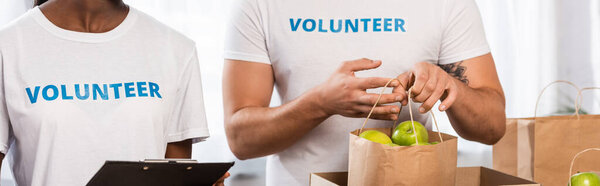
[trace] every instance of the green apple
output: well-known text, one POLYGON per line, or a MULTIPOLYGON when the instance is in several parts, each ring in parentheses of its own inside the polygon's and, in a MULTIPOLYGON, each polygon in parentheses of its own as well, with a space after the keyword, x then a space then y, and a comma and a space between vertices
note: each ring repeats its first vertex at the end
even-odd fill
POLYGON ((597 175, 597 174, 590 172, 586 172, 582 173, 578 173, 570 177, 571 182, 570 185, 573 186, 600 186, 600 176, 597 175))
POLYGON ((383 144, 387 144, 392 143, 392 141, 385 133, 375 130, 368 130, 363 132, 358 136, 371 141, 383 144))
MULTIPOLYGON (((433 144, 426 142, 419 142, 418 146, 431 145, 433 144)), ((417 144, 415 143, 413 144, 409 145, 411 146, 417 146, 417 144)))
POLYGON ((429 143, 432 145, 439 144, 439 142, 436 141, 434 142, 429 143))
POLYGON ((413 130, 411 121, 405 121, 401 123, 394 129, 394 131, 392 135, 392 139, 393 143, 404 146, 409 146, 417 143, 415 137, 419 139, 419 144, 428 142, 428 134, 426 128, 420 123, 416 121, 414 121, 415 130, 413 130))
POLYGON ((391 142, 385 145, 392 146, 401 146, 391 142))

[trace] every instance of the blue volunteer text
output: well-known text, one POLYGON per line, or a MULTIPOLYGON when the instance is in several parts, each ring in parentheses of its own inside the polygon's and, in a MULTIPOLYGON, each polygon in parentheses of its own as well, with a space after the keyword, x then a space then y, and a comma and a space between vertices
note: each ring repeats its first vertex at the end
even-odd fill
POLYGON ((325 33, 329 32, 334 33, 339 33, 343 31, 345 33, 368 32, 406 32, 404 19, 398 18, 367 18, 345 19, 331 19, 327 20, 319 19, 313 19, 309 18, 305 19, 301 18, 290 18, 290 27, 292 32, 296 32, 300 30, 306 32, 320 32, 325 33))
POLYGON ((159 85, 152 82, 127 82, 125 83, 101 84, 75 84, 67 86, 68 85, 56 85, 36 86, 32 88, 29 87, 25 89, 28 97, 31 104, 38 102, 41 93, 41 98, 46 101, 53 101, 58 99, 67 100, 72 100, 76 99, 81 100, 86 100, 90 99, 95 100, 99 100, 120 99, 123 97, 127 98, 134 97, 150 97, 163 98, 159 92, 159 85))

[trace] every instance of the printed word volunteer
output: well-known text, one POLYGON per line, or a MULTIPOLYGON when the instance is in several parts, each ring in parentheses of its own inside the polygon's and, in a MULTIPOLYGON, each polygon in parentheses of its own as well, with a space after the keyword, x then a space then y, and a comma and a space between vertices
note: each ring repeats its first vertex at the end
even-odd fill
POLYGON ((42 99, 46 101, 54 101, 60 97, 63 100, 72 100, 76 99, 81 100, 86 100, 90 99, 95 100, 103 100, 137 97, 150 97, 163 98, 159 92, 160 87, 157 83, 149 82, 127 82, 125 83, 101 84, 75 84, 67 86, 68 85, 51 85, 30 87, 25 89, 31 104, 37 103, 40 98, 40 93, 42 99))
POLYGON ((328 33, 326 32, 336 33, 345 32, 343 33, 371 32, 406 32, 404 19, 398 18, 367 18, 345 19, 330 19, 326 20, 322 19, 302 18, 290 18, 290 27, 292 32, 296 32, 299 30, 306 32, 319 32, 328 33))

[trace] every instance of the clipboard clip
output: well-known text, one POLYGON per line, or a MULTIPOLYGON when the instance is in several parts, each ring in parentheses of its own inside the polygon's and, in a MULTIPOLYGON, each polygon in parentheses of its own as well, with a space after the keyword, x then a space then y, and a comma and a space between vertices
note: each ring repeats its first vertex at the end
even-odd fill
POLYGON ((174 164, 179 163, 198 163, 198 161, 197 160, 189 159, 143 159, 145 160, 140 160, 140 162, 145 163, 176 163, 174 164))
MULTIPOLYGON (((198 163, 198 161, 197 160, 189 159, 143 159, 145 160, 140 160, 140 162, 145 163, 160 163, 177 164, 189 164, 198 163)), ((146 171, 150 169, 150 167, 146 165, 142 167, 142 170, 146 171)), ((186 170, 192 170, 193 167, 192 166, 188 166, 187 168, 186 166, 186 170)))

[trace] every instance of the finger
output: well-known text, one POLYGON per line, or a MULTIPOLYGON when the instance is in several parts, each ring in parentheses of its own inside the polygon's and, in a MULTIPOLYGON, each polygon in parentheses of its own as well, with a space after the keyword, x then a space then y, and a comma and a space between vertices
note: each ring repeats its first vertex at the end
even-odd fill
MULTIPOLYGON (((416 102, 420 102, 422 103, 426 101, 433 93, 438 87, 438 76, 437 76, 432 73, 429 74, 431 74, 429 78, 425 84, 424 83, 424 87, 420 93, 416 94, 415 95, 413 100, 416 102)), ((442 88, 444 87, 440 87, 438 88, 442 88)))
POLYGON ((415 78, 414 83, 411 88, 412 88, 411 95, 413 97, 420 94, 424 88, 426 84, 429 79, 429 72, 425 69, 419 66, 417 66, 414 70, 413 75, 414 73, 415 78))
POLYGON ((400 109, 398 106, 394 105, 386 105, 378 106, 374 108, 372 106, 364 105, 355 105, 353 109, 361 113, 365 113, 367 114, 372 110, 373 110, 372 114, 380 115, 385 114, 395 114, 399 113, 400 109))
POLYGON ((409 100, 408 101, 408 96, 405 92, 402 100, 401 103, 402 106, 406 106, 407 105, 409 100))
MULTIPOLYGON (((377 88, 386 86, 386 84, 392 79, 388 78, 374 77, 371 77, 367 78, 358 78, 356 81, 357 87, 364 90, 367 89, 377 88)), ((388 85, 388 87, 397 87, 399 84, 400 83, 396 80, 392 80, 388 85)))
POLYGON ((405 106, 406 105, 408 100, 407 97, 407 93, 405 92, 400 92, 396 93, 393 93, 397 95, 396 98, 396 102, 400 102, 401 104, 401 105, 405 106))
POLYGON ((231 174, 228 172, 227 171, 223 177, 225 179, 229 177, 230 177, 231 174))
POLYGON ((231 175, 229 174, 231 173, 227 172, 218 180, 221 182, 225 182, 223 181, 231 175))
POLYGON ((411 74, 410 72, 406 72, 400 75, 396 78, 399 83, 399 86, 395 87, 393 91, 394 93, 399 92, 406 92, 406 91, 408 88, 409 83, 411 74))
POLYGON ((440 112, 441 111, 445 111, 449 109, 453 104, 455 101, 457 97, 457 90, 453 89, 447 89, 446 91, 447 95, 445 99, 442 102, 439 107, 440 112))
POLYGON ((399 102, 404 106, 408 103, 406 90, 407 92, 410 82, 410 81, 412 74, 409 72, 405 72, 397 77, 396 79, 398 80, 399 84, 399 86, 397 86, 393 89, 392 93, 394 93, 399 94, 399 98, 396 100, 400 100, 399 102))
POLYGON ((371 119, 382 120, 389 120, 394 121, 398 119, 398 115, 396 114, 386 114, 382 115, 373 115, 370 117, 371 119))
POLYGON ((365 105, 374 105, 377 103, 378 105, 392 103, 401 101, 401 100, 405 98, 400 94, 385 94, 381 95, 381 99, 379 94, 370 93, 366 93, 358 97, 358 98, 355 103, 365 105), (379 97, 379 101, 377 101, 378 99, 379 97))
POLYGON ((406 90, 404 92, 404 99, 399 103, 402 103, 402 106, 404 106, 408 105, 409 101, 408 99, 410 99, 408 95, 408 90, 414 86, 415 82, 415 76, 413 72, 409 72, 408 75, 408 82, 405 88, 406 90))
POLYGON ((396 94, 396 102, 400 102, 402 106, 406 106, 406 105, 408 101, 408 97, 406 92, 400 92, 396 93, 393 94, 396 94))
POLYGON ((356 60, 348 61, 347 61, 343 63, 339 70, 341 72, 349 73, 357 71, 372 69, 376 68, 380 66, 382 62, 379 60, 372 60, 364 58, 356 60))
POLYGON ((445 90, 446 85, 443 82, 439 82, 437 87, 431 95, 421 106, 418 112, 425 113, 430 110, 441 97, 443 94, 445 90))
MULTIPOLYGON (((370 119, 385 120, 397 120, 398 118, 398 114, 370 114, 372 115, 368 118, 370 119)), ((365 118, 368 116, 368 112, 366 113, 357 113, 353 115, 352 115, 348 117, 359 118, 365 118)))
POLYGON ((225 182, 223 181, 231 175, 229 174, 231 173, 227 172, 218 180, 217 181, 215 184, 216 185, 221 185, 225 182))

